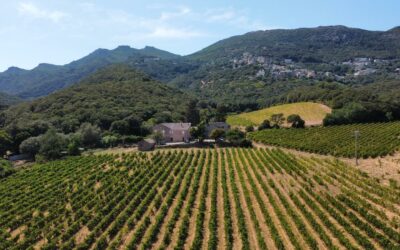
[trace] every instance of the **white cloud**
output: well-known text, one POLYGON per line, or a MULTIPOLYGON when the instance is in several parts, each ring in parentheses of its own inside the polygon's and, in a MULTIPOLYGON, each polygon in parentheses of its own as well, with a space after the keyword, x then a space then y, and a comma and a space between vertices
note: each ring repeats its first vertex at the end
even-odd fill
POLYGON ((208 21, 225 21, 234 19, 236 17, 236 13, 232 10, 227 10, 219 11, 211 10, 206 13, 206 17, 208 21))
POLYGON ((203 36, 205 35, 199 32, 186 29, 175 28, 169 27, 156 27, 151 33, 147 35, 147 37, 158 38, 181 38, 181 39, 197 37, 203 36))
POLYGON ((210 9, 205 12, 204 17, 207 22, 215 22, 236 27, 237 28, 249 30, 249 31, 254 30, 258 30, 271 29, 275 27, 270 27, 265 25, 259 21, 250 19, 245 11, 239 11, 232 8, 221 8, 219 9, 210 9))
POLYGON ((190 13, 191 13, 191 9, 186 7, 179 7, 178 11, 172 12, 162 12, 160 18, 160 20, 164 21, 169 20, 175 18, 184 16, 190 13))
POLYGON ((44 19, 52 21, 57 23, 58 22, 62 19, 67 16, 66 13, 60 11, 54 10, 56 11, 49 11, 41 9, 32 3, 28 3, 22 2, 18 4, 18 12, 22 15, 23 15, 38 19, 44 19))

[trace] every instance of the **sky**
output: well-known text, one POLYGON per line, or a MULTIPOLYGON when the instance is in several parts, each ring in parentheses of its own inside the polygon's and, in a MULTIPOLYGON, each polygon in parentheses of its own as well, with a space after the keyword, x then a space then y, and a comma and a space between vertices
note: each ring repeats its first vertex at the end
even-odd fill
POLYGON ((326 25, 343 25, 371 30, 386 30, 400 25, 400 0, 241 0, 217 0, 187 1, 171 0, 167 1, 117 0, 0 0, 0 72, 11 66, 15 66, 26 69, 32 69, 40 63, 65 64, 82 57, 99 48, 112 49, 120 45, 128 45, 135 48, 142 48, 147 45, 152 46, 182 55, 193 53, 217 41, 231 36, 243 34, 251 31, 282 28, 287 29, 303 27, 314 27, 326 25))

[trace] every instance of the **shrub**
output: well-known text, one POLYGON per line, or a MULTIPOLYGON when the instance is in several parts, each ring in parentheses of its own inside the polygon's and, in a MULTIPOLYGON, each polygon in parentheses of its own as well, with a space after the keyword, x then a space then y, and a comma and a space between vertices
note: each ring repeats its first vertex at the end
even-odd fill
POLYGON ((254 127, 250 125, 251 126, 247 126, 246 128, 246 132, 253 132, 254 131, 254 127))
POLYGON ((216 140, 221 138, 225 136, 225 131, 222 129, 219 128, 215 129, 211 132, 210 137, 211 138, 216 140))
POLYGON ((33 156, 34 156, 40 151, 41 141, 41 137, 30 137, 22 142, 19 147, 20 152, 24 154, 29 154, 33 156))
POLYGON ((259 125, 258 130, 261 131, 259 130, 270 129, 271 127, 271 125, 269 120, 265 120, 259 125))
POLYGON ((55 129, 49 129, 42 137, 40 141, 40 151, 39 149, 40 154, 41 154, 48 159, 56 159, 61 157, 62 155, 62 151, 65 150, 66 146, 66 142, 64 136, 61 135, 56 132, 55 129))
POLYGON ((101 132, 99 127, 95 125, 93 125, 89 123, 83 123, 80 127, 78 131, 78 134, 80 134, 80 137, 83 145, 87 147, 94 147, 100 144, 101 138, 101 132))
POLYGON ((305 124, 305 122, 300 116, 296 114, 293 114, 288 116, 287 121, 287 122, 292 124, 290 125, 294 128, 304 128, 305 124))

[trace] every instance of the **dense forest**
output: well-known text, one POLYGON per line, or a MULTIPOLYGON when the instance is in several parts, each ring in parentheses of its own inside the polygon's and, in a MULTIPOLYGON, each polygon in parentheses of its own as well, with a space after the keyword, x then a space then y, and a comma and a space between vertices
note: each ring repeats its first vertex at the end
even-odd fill
POLYGON ((5 109, 12 105, 16 104, 21 101, 20 98, 4 93, 0 92, 0 111, 5 109))
POLYGON ((24 140, 44 133, 52 127, 65 134, 74 133, 84 124, 89 124, 97 126, 99 130, 124 135, 128 134, 137 136, 146 135, 150 127, 155 124, 161 122, 182 121, 186 119, 185 114, 188 104, 192 97, 179 90, 153 80, 146 75, 124 65, 117 65, 101 70, 77 84, 66 89, 36 100, 19 104, 10 108, 2 113, 0 117, 0 125, 11 135, 16 148, 24 140))

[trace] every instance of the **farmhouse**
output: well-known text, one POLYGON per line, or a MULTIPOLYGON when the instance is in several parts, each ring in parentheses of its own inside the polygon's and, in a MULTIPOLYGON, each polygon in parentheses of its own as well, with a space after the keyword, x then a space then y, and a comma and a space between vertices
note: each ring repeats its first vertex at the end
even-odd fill
POLYGON ((205 129, 205 135, 208 139, 209 138, 213 130, 218 129, 224 129, 222 130, 226 131, 230 129, 230 125, 224 122, 214 122, 207 124, 207 125, 205 129))
POLYGON ((172 142, 189 142, 190 140, 190 133, 191 123, 160 123, 162 124, 155 125, 153 128, 153 132, 157 132, 161 134, 162 134, 163 139, 162 140, 163 143, 172 142))

